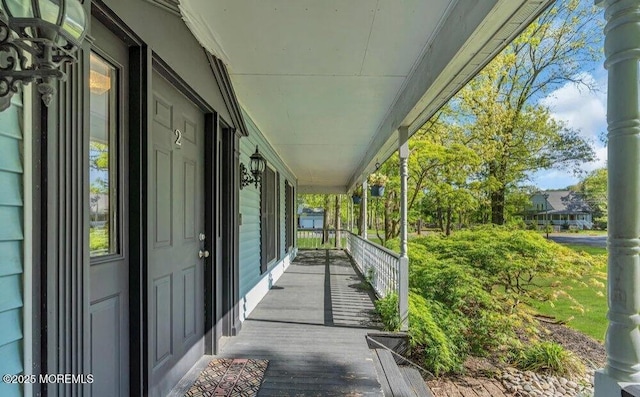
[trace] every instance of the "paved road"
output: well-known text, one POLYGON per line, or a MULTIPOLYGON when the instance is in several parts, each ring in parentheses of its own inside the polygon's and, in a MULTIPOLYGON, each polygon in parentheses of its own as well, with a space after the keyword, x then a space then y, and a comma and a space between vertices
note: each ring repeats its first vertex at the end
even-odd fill
POLYGON ((593 246, 606 248, 607 236, 590 236, 578 234, 564 234, 553 233, 555 234, 550 234, 549 238, 554 241, 565 244, 572 244, 593 246))

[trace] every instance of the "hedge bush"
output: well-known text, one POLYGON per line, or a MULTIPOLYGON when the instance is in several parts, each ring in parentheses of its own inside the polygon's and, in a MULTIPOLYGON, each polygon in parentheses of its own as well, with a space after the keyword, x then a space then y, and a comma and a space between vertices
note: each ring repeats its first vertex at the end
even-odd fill
MULTIPOLYGON (((414 350, 420 352, 426 367, 436 374, 461 371, 465 360, 469 354, 480 356, 497 353, 505 355, 519 343, 515 330, 535 333, 536 323, 531 314, 531 309, 526 303, 533 299, 541 301, 554 299, 565 286, 557 285, 553 294, 535 284, 537 277, 562 276, 576 280, 591 267, 594 260, 589 254, 579 254, 567 248, 545 239, 537 232, 510 229, 506 227, 486 226, 454 233, 450 236, 432 235, 413 239, 409 243, 410 268, 409 277, 410 288, 409 303, 410 340, 414 350)), ((397 296, 391 295, 377 303, 378 311, 389 329, 397 328, 399 323, 397 315, 397 296)), ((398 241, 389 241, 389 248, 398 249, 398 241)))

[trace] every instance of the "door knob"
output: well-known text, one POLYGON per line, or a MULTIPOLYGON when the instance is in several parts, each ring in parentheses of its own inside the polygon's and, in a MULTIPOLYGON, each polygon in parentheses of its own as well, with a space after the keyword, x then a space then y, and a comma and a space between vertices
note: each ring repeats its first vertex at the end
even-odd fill
POLYGON ((199 250, 198 256, 200 257, 198 258, 208 258, 210 254, 209 251, 205 250, 199 250))

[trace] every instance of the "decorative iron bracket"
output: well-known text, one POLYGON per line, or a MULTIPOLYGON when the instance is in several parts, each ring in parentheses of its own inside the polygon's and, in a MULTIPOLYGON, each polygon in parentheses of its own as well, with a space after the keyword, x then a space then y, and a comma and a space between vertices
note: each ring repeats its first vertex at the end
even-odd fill
POLYGON ((4 22, 0 20, 0 111, 9 107, 12 95, 19 91, 20 87, 33 82, 38 82, 37 88, 45 105, 48 107, 52 101, 55 90, 55 80, 66 81, 66 73, 61 70, 65 63, 77 61, 72 53, 74 46, 68 43, 64 46, 46 39, 36 38, 29 35, 27 28, 20 28, 17 34, 4 22))
POLYGON ((241 188, 243 188, 253 183, 257 190, 258 186, 261 182, 261 177, 260 175, 256 175, 252 176, 248 171, 244 164, 242 163, 240 164, 241 182, 241 188))

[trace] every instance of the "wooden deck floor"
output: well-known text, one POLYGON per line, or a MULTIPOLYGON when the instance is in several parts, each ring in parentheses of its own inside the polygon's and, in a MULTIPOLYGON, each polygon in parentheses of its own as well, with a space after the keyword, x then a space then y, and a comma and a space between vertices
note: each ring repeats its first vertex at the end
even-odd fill
POLYGON ((270 361, 259 396, 383 396, 377 377, 373 353, 367 346, 365 335, 374 329, 378 329, 378 324, 372 323, 371 314, 373 307, 370 295, 357 286, 361 281, 344 251, 300 251, 296 259, 246 321, 239 335, 229 339, 223 347, 219 357, 270 359, 270 361))

